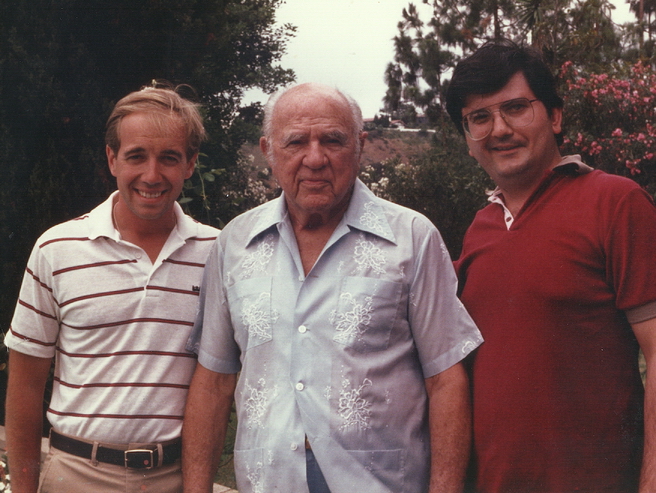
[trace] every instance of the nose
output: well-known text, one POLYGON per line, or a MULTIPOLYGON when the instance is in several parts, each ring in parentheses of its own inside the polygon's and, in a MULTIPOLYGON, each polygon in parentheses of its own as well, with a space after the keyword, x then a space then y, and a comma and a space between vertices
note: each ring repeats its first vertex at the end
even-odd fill
POLYGON ((508 124, 502 114, 498 109, 492 112, 493 121, 493 125, 490 134, 498 136, 506 135, 513 132, 512 128, 508 124))
POLYGON ((158 161, 155 157, 151 157, 144 162, 144 168, 141 177, 144 183, 151 185, 159 184, 161 177, 159 170, 159 165, 158 161))
POLYGON ((327 156, 323 147, 319 141, 313 141, 309 143, 307 150, 303 159, 303 165, 309 168, 318 169, 324 167, 328 162, 327 156))

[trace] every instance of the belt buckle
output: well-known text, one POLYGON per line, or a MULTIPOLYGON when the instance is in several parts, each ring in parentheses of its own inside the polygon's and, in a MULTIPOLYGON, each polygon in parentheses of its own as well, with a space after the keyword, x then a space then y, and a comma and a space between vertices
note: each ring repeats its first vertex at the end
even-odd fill
POLYGON ((155 466, 154 461, 154 450, 150 449, 133 449, 124 451, 125 467, 135 469, 151 469, 155 466))

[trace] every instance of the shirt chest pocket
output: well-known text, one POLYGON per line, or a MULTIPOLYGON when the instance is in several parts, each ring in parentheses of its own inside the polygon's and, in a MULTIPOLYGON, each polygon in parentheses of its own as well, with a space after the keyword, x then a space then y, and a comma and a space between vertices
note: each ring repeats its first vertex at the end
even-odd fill
POLYGON ((247 350, 272 340, 272 329, 278 316, 272 305, 272 278, 253 278, 236 283, 228 289, 228 298, 231 317, 236 339, 242 350, 247 350))
POLYGON ((383 350, 388 347, 392 330, 395 326, 400 315, 403 285, 399 283, 371 278, 345 277, 341 283, 336 309, 331 312, 330 321, 335 330, 333 341, 361 352, 369 352, 383 350))

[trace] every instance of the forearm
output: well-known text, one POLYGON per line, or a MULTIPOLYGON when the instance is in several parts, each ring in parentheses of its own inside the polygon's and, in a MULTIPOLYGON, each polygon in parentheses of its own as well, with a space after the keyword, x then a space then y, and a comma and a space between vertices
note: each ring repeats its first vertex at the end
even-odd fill
MULTIPOLYGON (((645 388, 644 417, 645 435, 643 460, 639 493, 652 493, 656 491, 656 375, 649 376, 649 370, 645 388)), ((648 371, 651 367, 648 364, 648 371)))
POLYGON ((451 493, 462 492, 464 485, 464 477, 470 452, 471 432, 471 408, 467 376, 463 367, 459 364, 436 376, 426 380, 427 388, 429 395, 429 417, 431 448, 431 466, 430 493, 451 493))
POLYGON ((655 376, 656 356, 656 317, 645 321, 631 324, 632 328, 644 355, 647 365, 647 377, 645 385, 644 416, 644 448, 639 493, 652 493, 656 491, 656 380, 655 376))
POLYGON ((212 491, 213 480, 217 470, 223 449, 227 427, 230 416, 236 379, 236 375, 217 374, 206 369, 199 364, 193 378, 188 395, 183 427, 183 467, 184 489, 185 493, 208 493, 212 491))
POLYGON ((7 444, 7 453, 11 475, 11 483, 12 491, 16 493, 33 493, 37 491, 39 480, 42 430, 43 426, 43 403, 45 384, 50 366, 50 360, 34 359, 16 352, 12 352, 10 358, 10 367, 5 409, 6 413, 5 423, 7 444), (36 376, 31 372, 37 370, 36 376))

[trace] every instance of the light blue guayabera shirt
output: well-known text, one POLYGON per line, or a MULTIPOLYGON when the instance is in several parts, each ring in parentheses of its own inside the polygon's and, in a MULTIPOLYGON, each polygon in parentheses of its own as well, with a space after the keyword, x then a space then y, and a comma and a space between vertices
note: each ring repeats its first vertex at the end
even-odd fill
POLYGON ((480 333, 456 296, 456 279, 449 255, 437 230, 423 215, 375 197, 358 179, 348 209, 310 273, 305 275, 283 196, 238 217, 223 229, 206 265, 199 317, 189 345, 196 347, 201 365, 219 373, 241 372, 235 395, 239 422, 234 457, 239 493, 307 492, 305 442, 307 437, 332 492, 422 492, 428 489, 430 454, 425 379, 447 369, 483 342, 480 333))

